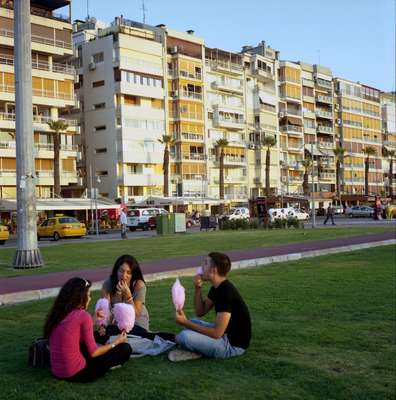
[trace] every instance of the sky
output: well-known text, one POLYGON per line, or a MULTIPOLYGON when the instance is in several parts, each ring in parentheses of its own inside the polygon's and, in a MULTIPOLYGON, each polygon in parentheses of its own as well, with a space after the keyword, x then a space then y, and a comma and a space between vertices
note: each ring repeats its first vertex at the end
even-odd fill
MULTIPOLYGON (((146 16, 146 23, 152 25, 163 23, 173 29, 181 31, 193 29, 196 35, 204 39, 207 46, 238 52, 243 45, 256 45, 262 40, 275 49, 280 51, 281 60, 302 61, 313 64, 319 64, 331 68, 334 76, 360 82, 384 91, 395 90, 395 36, 396 0, 194 0, 145 0, 146 16)), ((123 15, 127 19, 143 22, 142 0, 88 0, 89 15, 106 22, 111 22, 115 16, 123 15)), ((87 0, 72 0, 72 19, 84 19, 87 15, 87 0)))

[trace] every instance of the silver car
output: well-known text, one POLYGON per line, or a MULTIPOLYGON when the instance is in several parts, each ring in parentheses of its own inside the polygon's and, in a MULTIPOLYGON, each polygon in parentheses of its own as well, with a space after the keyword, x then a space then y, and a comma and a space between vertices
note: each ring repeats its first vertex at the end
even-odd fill
POLYGON ((374 213, 374 209, 372 207, 368 206, 356 205, 358 206, 352 206, 349 210, 348 208, 348 213, 347 213, 349 217, 373 217, 374 213))

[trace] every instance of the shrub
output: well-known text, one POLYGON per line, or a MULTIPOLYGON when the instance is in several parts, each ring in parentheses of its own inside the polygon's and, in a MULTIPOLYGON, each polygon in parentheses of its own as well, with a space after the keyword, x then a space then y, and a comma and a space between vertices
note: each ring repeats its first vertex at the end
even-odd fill
POLYGON ((299 229, 304 227, 304 226, 303 222, 298 220, 297 218, 293 217, 287 219, 287 227, 290 228, 294 227, 295 229, 299 229))
POLYGON ((287 220, 282 218, 278 218, 274 220, 272 224, 272 227, 276 229, 285 229, 287 225, 287 220))

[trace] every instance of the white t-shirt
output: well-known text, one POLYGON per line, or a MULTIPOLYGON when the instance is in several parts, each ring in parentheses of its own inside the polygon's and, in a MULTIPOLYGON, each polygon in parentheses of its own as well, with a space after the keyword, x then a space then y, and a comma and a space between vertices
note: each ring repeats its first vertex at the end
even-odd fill
POLYGON ((120 217, 120 223, 123 224, 127 224, 127 217, 125 212, 121 212, 120 217))

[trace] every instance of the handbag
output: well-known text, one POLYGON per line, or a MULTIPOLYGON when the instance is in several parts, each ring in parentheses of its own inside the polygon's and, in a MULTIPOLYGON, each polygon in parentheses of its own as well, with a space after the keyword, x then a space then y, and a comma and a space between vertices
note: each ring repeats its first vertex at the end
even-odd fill
POLYGON ((44 338, 39 338, 34 340, 34 341, 29 348, 28 361, 28 366, 36 368, 50 368, 50 353, 48 340, 44 338))

